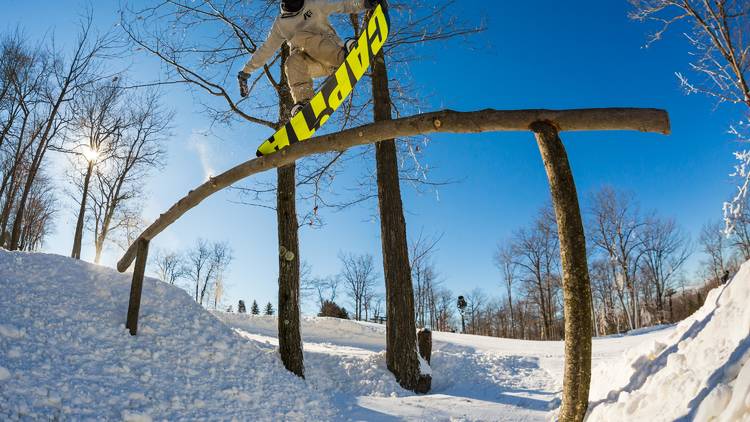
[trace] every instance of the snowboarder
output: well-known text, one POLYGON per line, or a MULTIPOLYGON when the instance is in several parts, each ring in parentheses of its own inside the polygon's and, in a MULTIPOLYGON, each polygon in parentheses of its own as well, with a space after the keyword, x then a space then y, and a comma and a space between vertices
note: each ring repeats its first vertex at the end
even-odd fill
POLYGON ((281 14, 277 17, 265 42, 257 50, 238 75, 241 96, 246 97, 249 93, 247 87, 247 81, 251 73, 264 65, 286 40, 291 50, 285 65, 285 71, 295 104, 290 112, 293 117, 313 96, 313 78, 331 75, 344 60, 348 51, 353 47, 355 40, 349 40, 344 44, 331 25, 328 18, 332 14, 350 14, 375 8, 379 0, 281 0, 281 14))
POLYGON ((721 285, 726 284, 729 279, 730 275, 729 270, 726 270, 721 279, 721 285))

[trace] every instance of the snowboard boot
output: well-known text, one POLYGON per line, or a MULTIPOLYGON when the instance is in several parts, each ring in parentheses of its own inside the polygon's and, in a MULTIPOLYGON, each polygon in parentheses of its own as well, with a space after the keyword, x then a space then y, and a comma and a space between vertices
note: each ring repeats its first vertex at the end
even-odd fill
POLYGON ((347 54, 351 52, 354 48, 356 45, 356 41, 354 38, 350 38, 346 40, 344 44, 344 49, 346 53, 347 54))
POLYGON ((293 117, 299 112, 303 109, 306 104, 307 103, 302 102, 298 102, 291 108, 290 113, 290 117, 293 117))

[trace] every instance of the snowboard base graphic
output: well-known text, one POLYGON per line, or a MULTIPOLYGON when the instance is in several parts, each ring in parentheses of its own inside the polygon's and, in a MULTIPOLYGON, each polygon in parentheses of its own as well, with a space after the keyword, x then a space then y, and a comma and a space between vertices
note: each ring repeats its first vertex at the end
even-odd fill
POLYGON ((347 55, 344 61, 334 73, 325 80, 318 91, 308 104, 275 133, 260 145, 256 153, 258 157, 269 155, 292 144, 307 140, 321 127, 349 96, 357 82, 361 79, 377 53, 381 51, 389 33, 389 20, 386 2, 381 0, 364 26, 364 30, 357 40, 355 45, 347 55))

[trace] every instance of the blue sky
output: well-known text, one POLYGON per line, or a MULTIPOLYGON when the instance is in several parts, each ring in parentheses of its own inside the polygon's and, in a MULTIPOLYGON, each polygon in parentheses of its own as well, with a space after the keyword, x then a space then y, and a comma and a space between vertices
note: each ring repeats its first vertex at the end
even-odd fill
MULTIPOLYGON (((673 217, 695 237, 705 221, 720 218, 722 202, 732 194, 732 151, 742 148, 725 131, 738 116, 737 111, 701 96, 685 96, 674 72, 689 72, 689 48, 679 29, 649 48, 644 48, 650 26, 627 19, 627 1, 584 0, 571 3, 549 0, 504 3, 495 7, 473 0, 460 0, 459 12, 469 21, 486 20, 487 31, 473 38, 470 47, 460 42, 417 48, 421 58, 410 64, 411 79, 427 97, 425 109, 474 109, 571 108, 623 106, 666 108, 672 116, 672 136, 623 132, 563 133, 581 197, 605 183, 635 192, 644 210, 654 209, 664 216, 673 217)), ((435 260, 445 285, 459 295, 477 286, 494 295, 500 295, 499 276, 491 261, 496 244, 530 221, 549 197, 546 177, 533 136, 527 133, 493 133, 473 135, 439 135, 432 138, 424 157, 436 179, 457 179, 461 182, 422 195, 405 186, 403 190, 408 233, 443 234, 435 260)), ((185 249, 199 237, 230 242, 235 256, 228 282, 228 302, 240 299, 276 302, 276 220, 273 211, 233 204, 237 194, 226 192, 213 196, 159 236, 152 244, 154 248, 185 249)), ((166 100, 178 112, 167 167, 150 181, 145 217, 149 222, 187 192, 204 180, 205 170, 222 171, 251 156, 268 131, 238 127, 222 132, 220 138, 202 135, 208 123, 192 105, 192 97, 178 88, 169 88, 166 100)), ((339 271, 338 252, 372 253, 380 263, 379 226, 372 216, 377 204, 373 202, 343 212, 326 214, 327 225, 321 230, 301 229, 301 258, 312 265, 313 274, 324 276, 339 271)), ((5 28, 20 26, 33 38, 52 28, 62 42, 68 40, 81 5, 73 1, 54 2, 30 0, 4 6, 5 28)), ((59 214, 58 228, 45 249, 68 255, 72 242, 75 208, 67 207, 59 214)), ((116 2, 95 2, 96 24, 106 29, 115 23, 116 2)), ((143 57, 134 67, 137 77, 151 80, 159 69, 143 57)), ((120 253, 113 249, 105 257, 110 266, 120 253)), ((353 178, 360 174, 357 168, 346 173, 353 178)), ((89 247, 83 258, 92 259, 93 251, 89 247)), ((689 273, 701 257, 695 254, 689 273)))

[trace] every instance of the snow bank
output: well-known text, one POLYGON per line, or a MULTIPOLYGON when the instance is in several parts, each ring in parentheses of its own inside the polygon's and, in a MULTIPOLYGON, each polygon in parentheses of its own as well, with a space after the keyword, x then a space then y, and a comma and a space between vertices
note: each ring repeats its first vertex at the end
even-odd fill
POLYGON ((287 372, 282 366, 275 349, 262 348, 238 335, 196 304, 184 291, 152 279, 145 280, 138 337, 131 337, 124 327, 129 291, 129 276, 118 274, 113 270, 53 255, 13 253, 0 250, 0 412, 0 420, 40 419, 149 421, 156 420, 331 420, 337 416, 328 396, 287 372))
POLYGON ((703 307, 689 318, 679 323, 670 335, 661 340, 640 345, 627 353, 621 363, 601 365, 594 370, 589 421, 637 420, 662 421, 682 420, 719 421, 750 421, 750 262, 744 264, 731 282, 710 292, 703 307))

